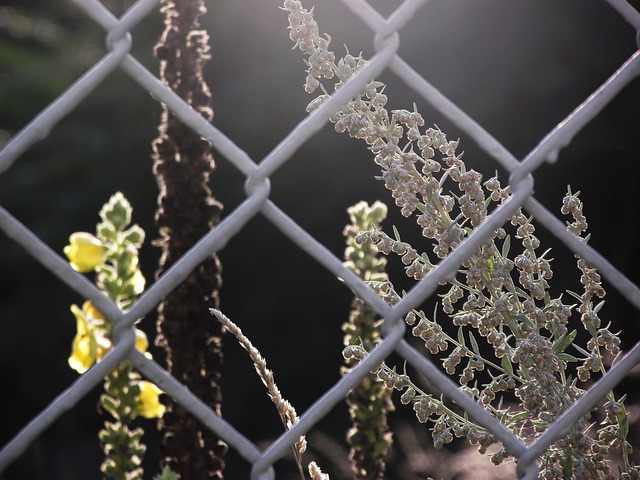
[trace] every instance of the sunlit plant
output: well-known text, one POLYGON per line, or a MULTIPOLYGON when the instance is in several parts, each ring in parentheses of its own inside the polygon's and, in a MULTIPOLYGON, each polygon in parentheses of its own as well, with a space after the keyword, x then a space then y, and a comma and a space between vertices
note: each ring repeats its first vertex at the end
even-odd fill
MULTIPOLYGON (((432 357, 439 358, 446 373, 458 377, 460 387, 526 442, 536 438, 584 393, 584 384, 593 375, 606 375, 605 356, 610 354, 615 360, 621 353, 619 335, 599 318, 605 292, 597 271, 582 258, 576 257, 583 292, 552 297, 549 283, 553 276, 549 250, 542 250, 533 220, 518 209, 510 219, 512 230, 501 228, 464 262, 458 274, 448 280, 448 290, 440 295, 440 316, 414 309, 404 319, 432 357), (579 323, 590 339, 583 346, 576 344, 579 323), (445 332, 445 322, 458 331, 453 336, 445 332)), ((353 138, 364 140, 381 170, 381 178, 404 217, 413 217, 433 252, 421 251, 401 239, 396 229, 392 237, 376 228, 365 228, 354 238, 357 244, 374 246, 379 253, 399 255, 409 277, 419 281, 471 235, 493 209, 501 207, 511 195, 510 187, 503 187, 496 175, 488 179, 466 165, 458 151, 459 141, 451 141, 437 128, 425 128, 425 121, 416 108, 388 111, 384 83, 372 80, 362 92, 330 118, 338 133, 347 132, 353 138)), ((616 478, 607 457, 614 450, 622 454, 622 477, 637 478, 640 470, 630 462, 631 447, 627 441, 628 415, 622 399, 609 392, 602 421, 597 427, 590 413, 578 422, 568 435, 554 443, 541 458, 542 479, 577 478, 616 478)), ((291 41, 306 55, 307 75, 304 85, 306 92, 322 91, 306 108, 312 114, 330 95, 322 80, 337 79, 333 89, 338 89, 368 62, 349 53, 338 60, 329 48, 331 37, 321 34, 312 11, 305 9, 299 0, 285 0, 283 8, 288 14, 291 41)), ((435 448, 441 448, 457 437, 465 437, 483 453, 497 441, 490 431, 478 426, 439 397, 418 387, 407 374, 383 364, 375 372, 388 388, 401 391, 400 403, 412 406, 419 421, 430 425, 435 448)), ((566 228, 587 242, 587 223, 578 194, 567 191, 561 211, 570 217, 566 228)), ((391 305, 402 298, 389 279, 367 281, 391 305)), ((362 360, 371 348, 363 343, 346 346, 343 356, 350 360, 362 360)), ((510 456, 502 446, 492 454, 491 461, 498 465, 510 456)))
MULTIPOLYGON (((74 269, 82 273, 95 272, 95 281, 99 288, 124 311, 131 307, 138 295, 144 290, 145 280, 139 268, 138 251, 144 240, 144 231, 136 224, 130 226, 132 209, 125 197, 119 192, 112 196, 100 211, 101 222, 97 224, 96 233, 79 232, 72 234, 64 251, 74 269)), ((165 408, 159 401, 160 389, 153 383, 143 380, 133 367, 130 361, 124 360, 105 378, 104 391, 99 401, 100 410, 110 415, 110 419, 105 420, 104 427, 98 434, 105 456, 101 469, 107 478, 119 480, 144 478, 141 463, 146 447, 141 441, 144 429, 131 425, 137 417, 154 418, 162 416, 165 408)), ((81 374, 103 358, 113 347, 112 334, 114 323, 96 309, 90 301, 85 301, 81 308, 76 305, 70 306, 76 320, 76 332, 69 361, 70 367, 81 374)), ((143 331, 136 329, 136 348, 147 355, 148 341, 143 331)))

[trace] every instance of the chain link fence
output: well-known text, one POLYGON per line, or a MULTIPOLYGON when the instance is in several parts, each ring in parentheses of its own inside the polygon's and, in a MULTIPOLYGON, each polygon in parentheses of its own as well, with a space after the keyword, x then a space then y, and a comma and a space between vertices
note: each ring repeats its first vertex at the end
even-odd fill
MULTIPOLYGON (((405 340, 404 316, 434 294, 440 282, 453 276, 464 260, 474 252, 521 206, 571 250, 591 263, 616 290, 640 311, 640 289, 599 253, 567 231, 565 224, 533 197, 533 174, 544 162, 555 163, 560 150, 569 144, 577 133, 640 74, 640 51, 633 54, 609 79, 550 132, 522 161, 428 82, 398 55, 401 31, 419 9, 430 8, 427 0, 407 0, 386 19, 365 0, 342 0, 346 6, 372 29, 376 54, 366 66, 310 116, 302 121, 258 164, 213 125, 207 122, 131 55, 131 30, 159 6, 158 0, 139 0, 118 20, 101 3, 93 0, 73 0, 77 7, 106 31, 108 53, 7 143, 0 153, 0 173, 5 171, 91 94, 102 82, 120 68, 198 134, 210 140, 217 152, 246 176, 246 198, 162 277, 150 286, 128 312, 122 312, 85 277, 72 269, 69 263, 5 209, 0 207, 0 229, 84 299, 89 299, 103 314, 116 321, 115 348, 101 361, 74 382, 0 450, 0 473, 18 457, 62 414, 74 408, 121 360, 129 358, 141 373, 196 416, 252 466, 252 480, 275 479, 273 464, 286 455, 300 436, 308 432, 372 370, 394 352, 401 356, 436 388, 468 413, 469 417, 492 432, 517 459, 518 478, 533 479, 538 477, 537 458, 580 419, 640 361, 640 344, 636 344, 612 369, 531 445, 526 445, 466 394, 446 375, 405 340), (134 349, 134 321, 152 312, 166 294, 180 284, 211 252, 222 250, 257 214, 264 217, 361 298, 385 320, 385 339, 367 358, 317 400, 301 417, 298 423, 263 450, 210 409, 156 363, 134 349), (270 197, 270 177, 288 161, 301 146, 319 132, 337 110, 364 89, 365 85, 385 71, 391 71, 418 95, 446 117, 511 174, 509 181, 513 194, 504 207, 493 212, 475 232, 393 307, 386 304, 330 251, 282 211, 270 197)), ((640 14, 624 0, 607 1, 636 31, 640 31, 640 14)))

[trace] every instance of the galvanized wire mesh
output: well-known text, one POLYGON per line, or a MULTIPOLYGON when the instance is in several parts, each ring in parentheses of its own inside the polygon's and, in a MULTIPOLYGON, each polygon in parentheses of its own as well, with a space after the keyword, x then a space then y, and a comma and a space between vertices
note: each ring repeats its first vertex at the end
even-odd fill
MULTIPOLYGON (((574 405, 531 445, 527 446, 465 393, 448 377, 404 340, 405 327, 402 318, 435 292, 439 282, 452 277, 465 259, 476 251, 496 229, 505 224, 516 209, 523 207, 569 248, 598 269, 604 278, 640 311, 640 289, 621 273, 602 255, 567 231, 565 225, 533 197, 533 172, 545 162, 554 162, 559 151, 627 85, 640 74, 640 52, 634 53, 605 83, 558 125, 520 162, 480 125, 432 86, 397 54, 401 31, 418 9, 428 8, 426 0, 407 0, 386 19, 364 0, 342 0, 358 16, 373 30, 376 53, 369 63, 315 112, 300 122, 259 165, 222 133, 168 89, 130 54, 131 42, 130 31, 158 6, 158 0, 139 0, 118 20, 96 0, 73 0, 76 5, 107 31, 108 53, 13 138, 0 153, 0 172, 7 170, 25 151, 42 138, 117 69, 121 69, 174 113, 183 123, 211 141, 216 150, 246 176, 246 199, 166 273, 149 287, 129 311, 123 312, 83 276, 74 271, 65 260, 7 211, 0 207, 0 226, 5 233, 66 284, 116 322, 115 347, 108 355, 71 385, 0 450, 0 472, 25 451, 36 438, 65 412, 71 409, 123 359, 129 358, 139 371, 192 413, 225 441, 252 465, 252 479, 274 479, 273 464, 287 453, 298 438, 316 424, 361 381, 364 376, 393 352, 399 354, 447 397, 459 405, 479 424, 491 431, 517 459, 517 471, 520 478, 533 479, 538 477, 537 458, 583 416, 640 361, 640 343, 633 348, 574 405), (210 409, 163 369, 134 348, 134 321, 153 311, 164 296, 183 281, 212 251, 220 251, 254 216, 262 215, 359 296, 385 320, 385 339, 362 363, 339 381, 305 412, 298 423, 263 451, 210 409), (359 93, 370 80, 386 70, 392 71, 416 93, 447 117, 510 173, 509 181, 513 194, 504 206, 488 216, 472 235, 393 307, 386 304, 361 280, 343 266, 342 261, 291 219, 270 198, 270 176, 290 159, 295 152, 321 129, 338 109, 359 93)), ((640 32, 640 14, 623 0, 607 0, 625 20, 640 32)))

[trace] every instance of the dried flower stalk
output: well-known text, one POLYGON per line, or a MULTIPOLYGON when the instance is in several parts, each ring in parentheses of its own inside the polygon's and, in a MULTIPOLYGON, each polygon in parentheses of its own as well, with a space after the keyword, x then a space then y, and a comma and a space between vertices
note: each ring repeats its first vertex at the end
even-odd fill
MULTIPOLYGON (((159 137, 153 143, 154 172, 160 189, 156 218, 160 231, 160 239, 156 242, 163 250, 156 277, 166 271, 219 221, 222 206, 213 197, 208 183, 215 166, 209 142, 182 124, 168 109, 163 108, 159 137)), ((219 382, 222 358, 221 341, 222 332, 219 324, 210 322, 207 307, 218 305, 218 290, 221 284, 221 265, 215 253, 189 275, 185 281, 165 297, 158 310, 158 336, 155 342, 166 350, 168 370, 216 412, 220 413, 221 397, 219 382)), ((160 74, 162 81, 208 120, 212 119, 211 94, 202 76, 203 65, 210 58, 207 33, 200 29, 199 19, 206 11, 203 0, 183 0, 174 2, 165 0, 162 10, 165 17, 165 30, 154 51, 161 62, 160 74)), ((224 466, 223 457, 227 449, 226 445, 181 406, 167 399, 167 411, 159 423, 164 435, 165 462, 179 478, 191 480, 221 479, 224 466)))

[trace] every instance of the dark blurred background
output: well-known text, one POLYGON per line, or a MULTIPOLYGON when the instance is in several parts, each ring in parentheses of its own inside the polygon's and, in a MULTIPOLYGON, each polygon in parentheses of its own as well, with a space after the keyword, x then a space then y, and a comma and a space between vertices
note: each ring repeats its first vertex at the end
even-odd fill
MULTIPOLYGON (((418 12, 401 34, 400 56, 504 144, 518 158, 522 158, 558 123, 595 90, 635 51, 635 31, 602 0, 533 1, 481 0, 472 2, 433 0, 418 12)), ((122 191, 134 206, 134 219, 148 234, 141 255, 143 270, 150 283, 160 252, 149 244, 158 234, 153 220, 157 190, 151 171, 150 142, 156 135, 161 106, 123 72, 116 71, 42 141, 30 148, 0 179, 0 204, 59 253, 73 231, 94 231, 101 205, 116 191, 122 191)), ((255 217, 220 254, 223 266, 222 310, 243 329, 267 359, 282 392, 301 413, 338 380, 342 341, 341 325, 348 315, 351 293, 262 217, 255 217)), ((228 1, 209 2, 204 27, 210 32, 213 58, 205 70, 213 94, 214 124, 258 163, 306 116, 305 107, 312 98, 303 91, 305 65, 288 38, 286 15, 274 1, 228 1)), ((82 300, 2 233, 0 237, 0 445, 4 444, 78 376, 66 365, 76 324, 68 306, 82 300)), ((535 174, 537 199, 557 213, 568 184, 581 193, 592 234, 591 244, 635 282, 639 281, 637 252, 640 167, 640 86, 636 79, 561 152, 557 164, 542 166, 535 174)), ((105 54, 104 32, 71 3, 43 0, 2 0, 0 7, 0 144, 6 142, 105 54)), ((271 178, 273 201, 335 254, 342 258, 347 207, 361 199, 391 201, 364 144, 335 133, 329 124, 271 178)), ((6 480, 99 478, 100 452, 96 436, 102 419, 96 411, 99 387, 62 417, 1 477, 6 480)), ((229 337, 225 345, 223 416, 243 434, 263 446, 281 433, 281 426, 244 351, 229 337)), ((497 169, 506 183, 507 174, 458 129, 408 89, 395 75, 384 73, 391 108, 411 108, 414 100, 428 124, 436 124, 451 138, 460 137, 467 164, 490 178, 497 169)), ((321 31, 329 33, 338 57, 348 49, 369 59, 373 54, 371 31, 338 0, 322 0, 314 9, 321 31)), ((310 448, 334 479, 346 478, 344 433, 349 424, 345 407, 339 406, 309 434, 310 448)), ((211 186, 228 214, 245 198, 242 175, 224 158, 216 153, 217 167, 211 186)), ((624 331, 623 346, 628 349, 638 338, 639 314, 610 287, 603 317, 624 331)), ((133 31, 133 55, 154 73, 159 69, 151 51, 164 26, 159 12, 150 16, 133 31)), ((553 293, 579 288, 574 256, 540 229, 540 237, 555 250, 553 293)), ((411 472, 423 467, 423 479, 430 466, 408 467, 410 454, 396 448, 392 460, 398 467, 388 478, 411 478, 411 472)), ((395 226, 420 249, 415 228, 392 210, 386 227, 395 226)), ((248 466, 235 452, 229 452, 227 478, 248 478, 248 466)), ((149 422, 148 476, 157 469, 153 422, 149 422)), ((429 444, 428 430, 406 430, 410 443, 429 444)), ((403 429, 412 413, 399 406, 390 421, 403 429)), ((395 0, 370 2, 386 16, 400 4, 395 0)), ((103 2, 118 16, 129 5, 117 0, 103 2)), ((391 266, 396 284, 410 288, 396 264, 391 266)), ((141 327, 152 337, 155 317, 144 318, 141 327)), ((287 462, 277 470, 285 477, 296 470, 287 462)), ((631 378, 624 385, 633 399, 636 385, 631 378)), ((162 353, 153 349, 154 357, 163 364, 162 353)))

